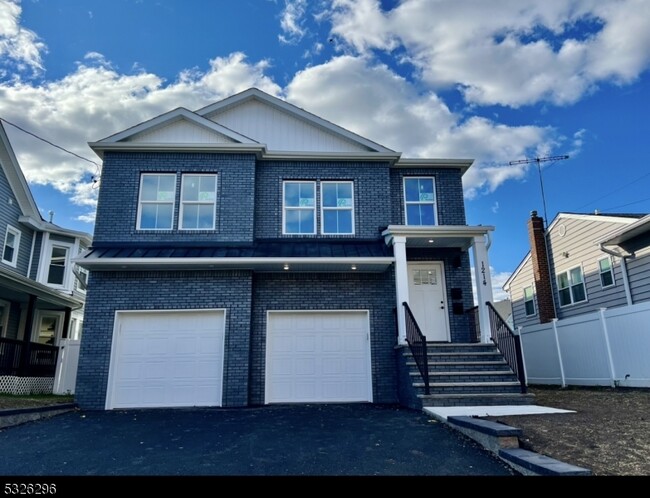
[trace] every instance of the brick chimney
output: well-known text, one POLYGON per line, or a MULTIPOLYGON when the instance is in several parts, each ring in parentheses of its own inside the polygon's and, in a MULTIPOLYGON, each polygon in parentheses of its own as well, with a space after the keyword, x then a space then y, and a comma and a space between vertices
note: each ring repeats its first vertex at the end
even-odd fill
POLYGON ((538 311, 540 323, 546 323, 551 321, 555 317, 555 311, 548 256, 547 251, 544 222, 543 218, 539 217, 536 211, 531 211, 531 217, 528 221, 528 228, 534 277, 538 311))

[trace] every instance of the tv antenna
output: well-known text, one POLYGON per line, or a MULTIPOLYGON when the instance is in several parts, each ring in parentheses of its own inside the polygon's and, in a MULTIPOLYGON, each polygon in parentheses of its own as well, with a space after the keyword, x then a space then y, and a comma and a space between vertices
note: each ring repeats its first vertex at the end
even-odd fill
POLYGON ((540 183, 541 193, 544 211, 544 225, 546 229, 548 217, 547 216, 546 200, 545 198, 543 182, 541 170, 541 163, 544 162, 556 161, 569 159, 569 155, 559 155, 557 156, 552 156, 540 157, 529 159, 510 161, 509 165, 525 164, 529 164, 536 163, 538 171, 540 183))

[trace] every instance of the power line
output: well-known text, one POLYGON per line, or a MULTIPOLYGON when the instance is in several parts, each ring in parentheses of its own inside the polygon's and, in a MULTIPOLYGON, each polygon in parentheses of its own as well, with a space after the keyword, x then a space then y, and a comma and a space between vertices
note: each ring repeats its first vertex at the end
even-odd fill
POLYGON ((650 200, 650 197, 647 198, 632 202, 621 205, 608 208, 598 211, 609 211, 632 205, 641 203, 650 200))
POLYGON ((543 205, 544 211, 544 222, 545 228, 548 221, 545 195, 541 170, 541 163, 551 161, 554 163, 560 160, 570 159, 568 155, 561 155, 559 156, 555 156, 539 157, 531 159, 517 160, 509 162, 509 165, 526 164, 536 163, 540 182, 540 186, 543 205))
POLYGON ((650 172, 649 172, 634 180, 600 197, 575 209, 579 210, 584 207, 595 203, 629 186, 636 183, 646 177, 650 176, 650 172))
POLYGON ((83 160, 93 164, 99 168, 102 167, 98 163, 94 161, 79 155, 67 149, 37 135, 9 121, 4 118, 0 117, 0 121, 2 121, 18 129, 23 132, 32 136, 52 146, 76 157, 83 160))

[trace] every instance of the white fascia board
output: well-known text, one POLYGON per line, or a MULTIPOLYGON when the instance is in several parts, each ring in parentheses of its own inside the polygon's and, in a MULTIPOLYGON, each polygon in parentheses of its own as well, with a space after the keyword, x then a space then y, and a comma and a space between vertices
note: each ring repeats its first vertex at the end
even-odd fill
POLYGON ((496 230, 494 226, 484 226, 480 225, 476 226, 450 225, 419 226, 405 225, 390 225, 382 232, 382 236, 429 237, 429 236, 441 238, 448 237, 473 237, 486 235, 488 232, 496 230))
POLYGON ((264 160, 330 160, 341 161, 388 162, 392 164, 399 159, 399 153, 389 152, 391 153, 365 152, 313 152, 273 151, 264 153, 261 159, 264 160))
POLYGON ((115 266, 124 267, 179 266, 196 266, 205 267, 210 265, 235 268, 247 267, 251 268, 267 264, 321 264, 325 265, 346 264, 391 264, 395 261, 393 257, 306 257, 302 258, 290 257, 284 258, 280 257, 250 258, 252 257, 197 258, 86 258, 82 256, 71 260, 83 268, 92 269, 100 267, 110 267, 113 271, 115 266))
POLYGON ((525 266, 531 258, 532 256, 531 252, 528 253, 513 272, 503 285, 502 289, 509 293, 510 286, 512 282, 516 277, 519 273, 525 266))
POLYGON ((207 152, 230 153, 254 153, 258 158, 262 158, 263 154, 266 150, 265 144, 238 143, 226 144, 201 144, 194 143, 190 144, 184 143, 149 143, 127 142, 112 143, 96 142, 88 144, 97 154, 101 158, 103 158, 103 152, 113 150, 118 151, 141 152, 157 152, 161 151, 186 152, 207 152))
POLYGON ((318 128, 322 129, 368 148, 372 151, 390 153, 395 152, 390 149, 328 121, 305 110, 287 102, 281 99, 268 94, 256 88, 251 88, 240 93, 195 111, 195 113, 201 116, 207 116, 228 109, 248 100, 255 99, 275 108, 279 109, 318 128))
POLYGON ((552 230, 555 225, 564 219, 571 219, 589 221, 598 221, 622 224, 631 224, 638 220, 637 218, 633 218, 587 214, 562 213, 558 213, 552 222, 551 222, 546 230, 547 235, 552 230))
POLYGON ((3 125, 0 120, 0 163, 14 195, 23 214, 29 216, 40 217, 39 211, 16 157, 3 125))
POLYGON ((471 167, 474 162, 474 159, 433 159, 405 158, 401 158, 392 168, 433 168, 438 169, 442 168, 459 169, 461 170, 461 176, 471 167))

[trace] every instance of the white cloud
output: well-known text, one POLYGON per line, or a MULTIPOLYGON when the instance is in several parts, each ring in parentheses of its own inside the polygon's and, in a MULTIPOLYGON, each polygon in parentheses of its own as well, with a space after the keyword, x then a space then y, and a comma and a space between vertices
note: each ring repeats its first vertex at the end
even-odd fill
MULTIPOLYGON (((144 71, 131 75, 120 74, 114 70, 101 54, 89 53, 75 71, 60 80, 38 84, 19 81, 0 83, 0 116, 11 122, 79 155, 100 162, 99 158, 85 145, 90 141, 95 141, 180 106, 195 109, 253 86, 275 95, 280 94, 280 88, 264 74, 268 64, 265 60, 249 64, 244 54, 236 53, 212 60, 207 71, 192 70, 181 73, 176 81, 167 84, 158 76, 144 71)), ((93 217, 97 190, 92 188, 91 177, 97 173, 97 167, 40 141, 11 127, 6 126, 12 145, 28 181, 35 184, 50 185, 69 196, 73 204, 90 209, 84 218, 93 217)))
MULTIPOLYGON (((512 274, 509 272, 496 272, 494 268, 490 265, 490 273, 492 285, 493 298, 493 302, 509 299, 509 294, 502 289, 503 285, 512 274)), ((471 271, 471 277, 474 300, 474 305, 478 305, 476 298, 476 285, 474 269, 472 266, 471 271)))
POLYGON ((434 88, 459 88, 467 102, 482 105, 498 104, 515 107, 545 101, 558 105, 572 104, 603 82, 630 83, 650 66, 650 3, 645 0, 568 0, 560 2, 540 2, 536 0, 493 0, 489 2, 460 2, 456 0, 404 0, 390 12, 382 11, 378 0, 333 0, 330 15, 333 23, 332 32, 362 54, 372 50, 391 51, 403 46, 408 60, 415 66, 421 79, 434 88))
POLYGON ((41 54, 46 51, 46 47, 34 32, 21 26, 20 21, 22 10, 19 0, 0 0, 0 62, 0 66, 10 66, 20 72, 29 68, 34 73, 38 73, 43 70, 41 54))
POLYGON ((303 37, 305 33, 305 29, 303 26, 303 20, 307 7, 307 0, 285 0, 285 7, 281 16, 281 27, 284 34, 279 35, 279 39, 282 43, 291 44, 299 42, 303 37))
POLYGON ((385 66, 362 57, 340 56, 324 64, 306 69, 298 73, 286 88, 286 94, 289 101, 361 135, 372 139, 391 149, 401 152, 407 157, 477 158, 477 163, 463 176, 466 195, 471 198, 482 192, 492 192, 506 180, 525 178, 528 165, 506 166, 512 158, 525 157, 530 151, 547 150, 561 140, 552 128, 533 126, 508 126, 480 117, 465 118, 452 112, 438 96, 431 92, 423 94, 417 92, 414 86, 385 66))

